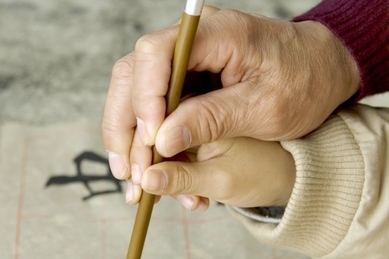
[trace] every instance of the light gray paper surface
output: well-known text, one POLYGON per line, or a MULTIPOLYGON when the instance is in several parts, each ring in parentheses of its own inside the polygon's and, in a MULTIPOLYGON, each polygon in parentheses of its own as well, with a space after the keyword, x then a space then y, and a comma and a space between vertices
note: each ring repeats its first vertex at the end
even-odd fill
MULTIPOLYGON (((126 205, 124 197, 125 186, 108 175, 108 166, 106 162, 106 156, 102 143, 99 122, 89 122, 85 121, 58 125, 36 127, 9 123, 4 125, 1 132, 0 191, 0 200, 2 207, 0 215, 0 259, 7 259, 120 259, 125 258, 137 207, 126 205), (89 184, 90 191, 82 180, 89 184), (98 192, 112 192, 99 195, 98 192)), ((212 201, 210 209, 206 212, 189 212, 173 199, 165 196, 154 208, 142 258, 148 259, 163 258, 176 259, 239 258, 306 258, 301 256, 267 247, 254 240, 241 225, 230 216, 224 207, 212 201)))

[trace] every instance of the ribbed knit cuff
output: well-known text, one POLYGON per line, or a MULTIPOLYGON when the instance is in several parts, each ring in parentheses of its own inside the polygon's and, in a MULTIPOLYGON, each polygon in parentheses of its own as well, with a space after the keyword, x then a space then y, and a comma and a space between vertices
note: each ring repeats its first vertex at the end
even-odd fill
POLYGON ((324 0, 318 5, 306 13, 293 19, 294 22, 309 20, 314 20, 320 22, 332 31, 346 46, 356 61, 358 65, 361 77, 361 88, 354 97, 357 101, 366 96, 383 92, 389 90, 389 0, 324 0))
POLYGON ((328 120, 316 131, 302 139, 281 142, 283 148, 289 151, 294 158, 296 166, 296 179, 292 194, 279 225, 263 223, 230 209, 231 213, 245 224, 247 228, 258 240, 280 248, 297 251, 315 258, 321 257, 332 252, 344 239, 349 229, 360 203, 364 182, 364 161, 359 147, 353 135, 348 127, 340 117, 336 116, 328 120))

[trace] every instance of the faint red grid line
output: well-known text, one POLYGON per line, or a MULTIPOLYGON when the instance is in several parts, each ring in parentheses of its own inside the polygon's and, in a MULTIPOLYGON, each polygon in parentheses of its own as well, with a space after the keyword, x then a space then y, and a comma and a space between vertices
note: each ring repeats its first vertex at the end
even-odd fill
MULTIPOLYGON (((43 218, 36 217, 32 218, 30 217, 26 217, 24 214, 23 217, 23 221, 34 220, 48 219, 45 217, 41 217, 43 218)), ((44 231, 41 229, 39 234, 42 235, 52 236, 53 234, 52 232, 44 231)), ((81 253, 80 252, 80 251, 73 250, 74 253, 80 257, 76 257, 78 258, 85 258, 85 255, 81 253)), ((61 247, 67 247, 68 243, 65 241, 57 241, 59 245, 60 243, 61 245, 61 247)), ((3 259, 2 257, 1 259, 3 259)))
POLYGON ((100 222, 101 234, 101 258, 104 259, 106 255, 105 242, 106 238, 105 237, 105 224, 106 222, 104 218, 103 219, 102 218, 100 222))
MULTIPOLYGON (((22 221, 26 219, 25 215, 23 215, 24 200, 25 196, 25 191, 27 174, 27 170, 29 154, 29 149, 33 140, 32 139, 31 137, 27 137, 24 141, 22 164, 20 181, 19 200, 18 198, 17 218, 16 231, 15 240, 15 244, 14 259, 19 259, 20 255, 20 253, 21 227, 22 221)), ((33 139, 37 140, 46 138, 47 137, 41 136, 37 136, 33 139)), ((82 255, 77 252, 75 253, 79 254, 80 256, 82 255)), ((66 244, 62 244, 65 246, 66 248, 66 244)))
POLYGON ((92 222, 103 223, 110 222, 108 223, 112 222, 116 222, 129 221, 134 220, 134 217, 132 216, 125 216, 123 217, 117 217, 113 218, 107 217, 103 217, 93 220, 90 221, 92 222))
POLYGON ((188 225, 188 221, 187 212, 185 208, 182 208, 182 220, 184 231, 185 245, 186 257, 187 259, 191 259, 190 245, 189 232, 188 225))
MULTIPOLYGON (((15 238, 14 259, 19 259, 21 232, 21 228, 22 220, 25 218, 23 214, 23 210, 25 194, 25 189, 27 173, 27 168, 29 153, 29 148, 32 141, 31 137, 26 137, 24 140, 24 144, 23 153, 21 173, 20 184, 18 204, 17 212, 16 233, 15 238)), ((47 135, 35 135, 34 138, 36 140, 42 139, 46 139, 50 137, 57 137, 57 134, 52 134, 51 136, 47 135)), ((76 129, 72 131, 66 133, 69 135, 73 135, 76 133, 89 134, 80 129, 76 129)))
POLYGON ((15 244, 14 259, 18 259, 19 257, 20 240, 21 234, 21 226, 23 215, 22 216, 23 211, 24 199, 25 189, 26 179, 27 169, 28 153, 28 149, 30 144, 30 140, 31 139, 27 138, 24 140, 24 144, 23 155, 20 182, 19 197, 18 201, 17 216, 16 232, 15 239, 15 244))
POLYGON ((273 255, 272 259, 282 259, 277 255, 276 250, 274 247, 271 247, 272 253, 272 257, 273 255))
MULTIPOLYGON (((228 246, 232 246, 234 245, 243 249, 253 254, 253 255, 254 256, 249 258, 253 258, 257 256, 258 251, 254 248, 250 246, 247 246, 247 243, 241 240, 240 240, 233 238, 228 237, 230 236, 220 234, 220 232, 211 232, 210 236, 214 236, 215 237, 214 240, 219 240, 219 244, 223 244, 222 240, 227 241, 224 243, 230 245, 228 246)), ((231 217, 230 216, 229 220, 236 220, 231 217)), ((220 246, 221 249, 224 247, 220 246)))
POLYGON ((97 223, 100 225, 101 231, 101 258, 104 259, 105 259, 107 255, 106 254, 106 230, 105 232, 106 223, 119 222, 124 221, 128 221, 133 220, 134 217, 124 217, 112 218, 102 217, 93 221, 97 223))

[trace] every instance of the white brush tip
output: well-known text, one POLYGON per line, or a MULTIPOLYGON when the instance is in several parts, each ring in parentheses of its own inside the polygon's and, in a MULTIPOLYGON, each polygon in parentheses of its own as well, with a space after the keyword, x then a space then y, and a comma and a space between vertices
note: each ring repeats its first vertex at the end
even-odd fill
POLYGON ((195 16, 199 16, 200 15, 204 4, 204 0, 187 0, 185 8, 185 10, 184 10, 187 14, 195 16))

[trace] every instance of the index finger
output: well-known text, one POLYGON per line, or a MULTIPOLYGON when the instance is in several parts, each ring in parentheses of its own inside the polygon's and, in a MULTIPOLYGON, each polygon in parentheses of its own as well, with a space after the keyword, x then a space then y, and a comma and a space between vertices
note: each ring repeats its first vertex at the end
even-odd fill
MULTIPOLYGON (((138 119, 138 126, 139 134, 144 144, 150 146, 155 144, 155 138, 158 130, 165 118, 166 103, 165 102, 165 96, 168 90, 171 71, 172 60, 179 29, 179 22, 172 27, 153 33, 144 36, 139 39, 136 44, 135 49, 134 81, 132 93, 133 110, 135 115, 138 119)), ((219 10, 213 7, 204 7, 202 15, 202 18, 208 17, 219 10)))
POLYGON ((138 128, 140 137, 145 145, 153 145, 155 141, 155 137, 158 129, 165 117, 166 102, 164 98, 167 92, 171 71, 171 65, 174 49, 179 27, 174 26, 167 29, 143 36, 137 41, 135 49, 134 76, 134 82, 132 94, 132 99, 134 115, 138 118, 138 128))
POLYGON ((134 60, 134 54, 130 52, 130 54, 117 61, 114 66, 112 72, 112 76, 106 100, 102 125, 102 132, 104 144, 109 156, 109 161, 111 170, 114 176, 119 179, 124 179, 128 178, 130 173, 129 168, 129 154, 136 124, 136 121, 132 111, 131 93, 133 80, 132 81, 134 60))

